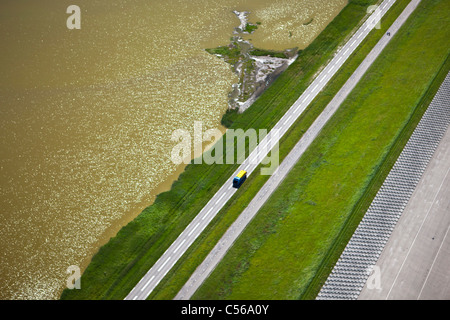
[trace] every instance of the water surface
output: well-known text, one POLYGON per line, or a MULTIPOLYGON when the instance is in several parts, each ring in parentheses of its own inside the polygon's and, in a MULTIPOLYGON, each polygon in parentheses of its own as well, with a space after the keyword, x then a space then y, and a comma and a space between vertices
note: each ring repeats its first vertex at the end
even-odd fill
POLYGON ((68 265, 78 265, 83 271, 98 248, 153 201, 156 194, 167 189, 182 170, 170 161, 170 151, 175 143, 170 140, 172 131, 179 128, 192 131, 194 121, 202 121, 204 129, 220 128, 220 119, 227 107, 227 94, 237 80, 227 64, 203 50, 227 44, 234 28, 240 24, 232 10, 250 10, 249 22, 262 22, 257 31, 248 37, 258 47, 270 49, 304 48, 342 8, 347 1, 283 0, 171 0, 99 1, 2 0, 0 4, 1 64, 0 86, 1 112, 0 122, 1 144, 0 174, 1 180, 0 203, 2 222, 0 230, 0 299, 57 299, 66 284, 68 265), (66 7, 76 3, 81 9, 81 30, 68 30, 66 26, 66 7))

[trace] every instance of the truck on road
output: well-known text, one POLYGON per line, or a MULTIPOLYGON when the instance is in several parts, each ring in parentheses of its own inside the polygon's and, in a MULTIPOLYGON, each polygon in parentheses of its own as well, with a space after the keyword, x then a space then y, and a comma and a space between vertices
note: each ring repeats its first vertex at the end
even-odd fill
POLYGON ((236 176, 233 180, 233 187, 238 188, 239 188, 246 179, 247 177, 247 172, 245 170, 241 170, 236 176))

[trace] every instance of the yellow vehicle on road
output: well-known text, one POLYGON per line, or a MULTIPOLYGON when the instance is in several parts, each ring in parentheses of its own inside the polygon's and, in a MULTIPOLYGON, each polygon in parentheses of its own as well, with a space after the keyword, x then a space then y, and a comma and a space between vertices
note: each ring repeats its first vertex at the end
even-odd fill
POLYGON ((247 172, 245 170, 241 170, 233 180, 233 187, 238 188, 239 188, 246 179, 247 177, 247 172))

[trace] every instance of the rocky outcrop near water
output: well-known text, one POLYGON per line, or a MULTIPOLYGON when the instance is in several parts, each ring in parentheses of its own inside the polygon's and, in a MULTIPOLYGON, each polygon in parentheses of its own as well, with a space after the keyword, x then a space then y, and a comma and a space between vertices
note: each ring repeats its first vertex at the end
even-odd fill
POLYGON ((206 49, 206 51, 217 56, 230 64, 233 71, 238 77, 238 83, 233 84, 228 103, 230 109, 238 109, 238 112, 242 112, 252 105, 253 103, 264 91, 298 56, 298 48, 287 49, 283 51, 276 51, 259 49, 254 47, 251 42, 243 39, 241 35, 254 33, 262 23, 258 22, 254 24, 248 22, 248 16, 249 12, 243 11, 244 12, 233 11, 240 20, 240 25, 235 28, 230 44, 213 49, 206 49))

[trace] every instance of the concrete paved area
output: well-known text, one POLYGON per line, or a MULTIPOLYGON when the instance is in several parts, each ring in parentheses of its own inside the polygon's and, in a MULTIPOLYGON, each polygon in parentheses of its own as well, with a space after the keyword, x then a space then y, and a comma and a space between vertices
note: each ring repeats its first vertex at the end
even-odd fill
POLYGON ((359 299, 450 299, 450 236, 449 232, 450 224, 450 127, 446 132, 406 207, 382 253, 377 263, 379 275, 378 286, 375 273, 371 276, 361 292, 359 299))

